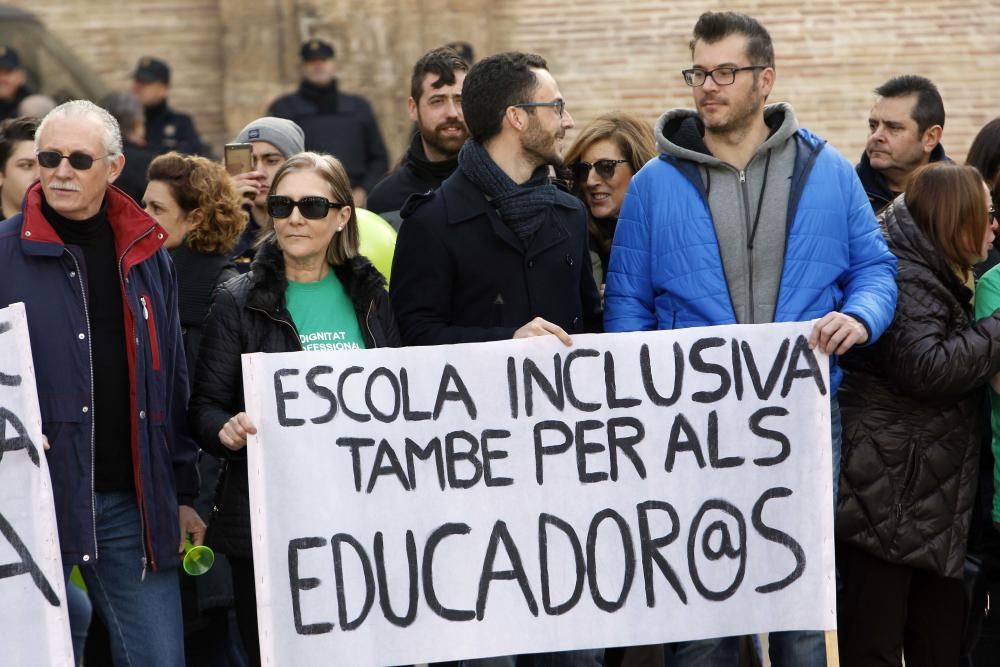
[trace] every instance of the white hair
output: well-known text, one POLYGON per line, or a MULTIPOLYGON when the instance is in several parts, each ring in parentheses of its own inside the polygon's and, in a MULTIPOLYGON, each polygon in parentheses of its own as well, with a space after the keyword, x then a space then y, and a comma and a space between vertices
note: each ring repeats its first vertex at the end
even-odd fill
POLYGON ((106 110, 87 100, 74 100, 58 105, 43 117, 35 134, 35 147, 36 153, 40 148, 40 141, 45 129, 49 123, 57 121, 61 118, 89 118, 99 122, 103 135, 103 145, 109 161, 115 161, 122 153, 122 137, 120 127, 116 119, 106 110))

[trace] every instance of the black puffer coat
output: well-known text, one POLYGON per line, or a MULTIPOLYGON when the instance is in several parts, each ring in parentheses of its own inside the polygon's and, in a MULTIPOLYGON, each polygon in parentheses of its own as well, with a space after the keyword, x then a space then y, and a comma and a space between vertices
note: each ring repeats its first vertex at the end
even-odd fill
POLYGON ((975 496, 980 439, 987 425, 985 384, 1000 368, 1000 311, 976 323, 970 305, 972 293, 915 225, 900 196, 880 217, 890 248, 898 259, 898 306, 892 325, 874 346, 855 350, 841 359, 845 375, 839 394, 843 426, 843 458, 836 526, 837 538, 886 561, 929 570, 948 577, 961 577, 970 517, 975 496))
MULTIPOLYGON (((227 461, 217 489, 207 540, 214 549, 231 556, 248 557, 252 555, 246 454, 244 449, 234 452, 220 444, 218 433, 228 419, 244 409, 240 354, 255 352, 284 352, 301 350, 298 334, 285 305, 286 280, 282 256, 276 245, 270 244, 258 250, 250 272, 221 286, 216 293, 204 330, 189 411, 192 430, 204 450, 227 461)), ((368 347, 399 347, 399 336, 383 278, 366 258, 358 257, 334 271, 353 301, 359 324, 368 347)))

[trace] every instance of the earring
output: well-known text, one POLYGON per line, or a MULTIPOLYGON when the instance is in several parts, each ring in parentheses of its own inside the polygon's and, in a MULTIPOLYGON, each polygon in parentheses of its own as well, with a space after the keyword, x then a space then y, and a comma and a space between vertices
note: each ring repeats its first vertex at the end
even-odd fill
POLYGON ((341 232, 344 228, 344 225, 342 225, 337 228, 337 232, 341 232))

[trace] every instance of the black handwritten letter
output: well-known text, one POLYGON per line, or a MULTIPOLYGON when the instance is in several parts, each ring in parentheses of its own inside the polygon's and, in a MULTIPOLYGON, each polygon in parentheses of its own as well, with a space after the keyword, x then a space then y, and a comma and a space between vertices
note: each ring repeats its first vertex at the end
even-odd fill
POLYGON ((428 607, 436 614, 449 621, 468 621, 476 618, 476 612, 472 610, 463 610, 447 608, 438 600, 434 586, 433 573, 433 560, 435 551, 439 543, 446 537, 453 535, 467 535, 472 529, 465 523, 447 523, 434 530, 428 538, 424 548, 421 570, 424 594, 428 607))
POLYGON ((281 378, 287 376, 295 376, 299 375, 299 369, 280 369, 275 371, 273 381, 277 410, 279 424, 284 427, 291 427, 300 426, 305 424, 305 419, 299 418, 291 418, 287 417, 286 408, 286 401, 297 399, 299 396, 298 392, 290 391, 287 392, 283 390, 281 378))
POLYGON ((589 412, 598 411, 601 407, 601 403, 586 402, 579 400, 573 388, 571 370, 572 363, 577 359, 582 357, 587 358, 599 357, 600 353, 596 350, 590 349, 578 349, 568 354, 563 369, 564 383, 567 399, 572 406, 580 411, 589 412))
POLYGON ((516 580, 524 597, 529 610, 533 616, 538 617, 538 609, 536 600, 531 590, 519 551, 508 530, 505 522, 497 521, 491 534, 480 577, 476 609, 476 620, 483 620, 490 585, 495 580, 516 580), (494 566, 499 545, 501 541, 511 565, 511 570, 495 570, 494 566))
POLYGON ((587 574, 589 589, 593 600, 596 606, 603 611, 611 613, 618 610, 624 605, 634 579, 635 571, 635 552, 629 526, 623 517, 612 509, 605 509, 595 515, 590 524, 587 537, 587 574), (622 544, 625 568, 622 586, 619 596, 616 600, 608 600, 603 597, 598 587, 598 577, 599 565, 596 559, 596 545, 600 524, 606 519, 610 519, 617 527, 622 544))
POLYGON ((398 380, 392 372, 387 368, 383 367, 379 367, 370 375, 367 381, 365 393, 366 406, 371 414, 379 421, 386 423, 390 423, 396 420, 400 412, 401 404, 400 385, 398 380), (393 406, 391 412, 384 412, 375 405, 373 399, 373 387, 376 380, 381 377, 383 377, 387 380, 392 391, 393 401, 393 406))
POLYGON ((414 535, 412 530, 406 530, 406 551, 408 567, 408 604, 406 613, 402 616, 397 615, 392 609, 388 586, 385 563, 383 539, 383 535, 381 531, 376 532, 374 540, 374 557, 379 590, 379 602, 385 618, 393 624, 399 627, 408 627, 415 619, 417 611, 418 593, 417 555, 414 535))
POLYGON ((796 379, 805 378, 813 378, 821 395, 827 395, 827 390, 817 360, 813 352, 809 347, 807 338, 801 334, 796 340, 783 382, 781 396, 786 398, 790 391, 792 382, 796 379), (807 368, 799 370, 798 365, 800 358, 806 360, 807 368))
POLYGON ((534 445, 536 469, 536 481, 538 485, 543 485, 543 457, 547 455, 556 455, 568 451, 573 442, 574 437, 573 432, 565 423, 553 420, 546 420, 534 425, 534 445), (543 431, 558 431, 563 436, 563 442, 557 445, 543 445, 543 431))
POLYGON ((655 598, 652 566, 654 562, 659 570, 677 594, 682 603, 687 604, 687 596, 675 571, 659 551, 669 545, 679 536, 680 530, 679 516, 673 506, 666 502, 653 500, 641 503, 637 507, 640 535, 640 549, 643 571, 647 606, 651 608, 655 606, 655 598), (652 539, 649 524, 649 513, 653 510, 667 512, 671 523, 669 532, 663 536, 652 539))
POLYGON ((716 337, 699 339, 692 345, 689 354, 689 360, 693 369, 701 373, 713 374, 719 376, 719 387, 712 392, 704 391, 695 392, 692 396, 693 401, 704 403, 711 403, 719 401, 727 395, 731 386, 731 379, 727 370, 721 365, 707 362, 702 359, 702 352, 707 349, 724 346, 726 340, 716 337))
POLYGON ((358 628, 364 621, 371 609, 375 596, 375 586, 371 563, 367 554, 359 541, 349 534, 339 533, 332 537, 331 546, 333 553, 339 623, 342 630, 349 631, 358 628), (360 611, 355 619, 348 620, 347 604, 345 590, 345 581, 343 573, 343 561, 342 548, 344 544, 350 546, 356 553, 363 570, 365 583, 365 598, 360 611))
POLYGON ((752 523, 757 532, 765 539, 783 546, 792 553, 796 563, 793 571, 781 580, 760 586, 755 589, 758 593, 770 593, 784 589, 802 576, 806 566, 806 555, 804 550, 796 540, 786 533, 777 529, 764 524, 762 517, 764 506, 770 499, 790 497, 793 493, 790 489, 783 487, 776 487, 764 492, 755 504, 752 513, 752 523))
POLYGON ((781 447, 779 453, 772 457, 761 457, 753 460, 755 465, 765 467, 779 464, 786 460, 790 454, 790 441, 783 433, 762 427, 761 423, 765 417, 774 416, 784 417, 789 414, 788 409, 778 406, 762 408, 753 413, 749 419, 749 426, 751 433, 763 439, 777 441, 781 447))
POLYGON ((437 420, 440 416, 445 401, 457 401, 463 403, 471 419, 475 420, 477 416, 477 408, 463 381, 454 366, 446 364, 442 373, 432 419, 437 420), (455 386, 454 390, 448 389, 451 384, 455 386))
POLYGON ((558 517, 542 512, 539 516, 538 532, 542 601, 544 610, 547 615, 560 615, 569 611, 577 604, 582 595, 586 568, 582 547, 580 541, 571 525, 558 517), (569 598, 561 604, 553 605, 551 599, 548 548, 548 526, 554 527, 566 535, 573 551, 576 578, 573 591, 569 598))
POLYGON ((694 586, 705 599, 713 601, 723 601, 732 596, 739 587, 745 576, 747 555, 746 550, 746 529, 745 520, 738 508, 724 500, 718 499, 711 499, 703 503, 691 525, 687 547, 689 571, 694 586), (738 559, 738 570, 730 586, 721 591, 710 590, 703 582, 699 573, 696 558, 696 546, 700 534, 701 552, 709 561, 714 562, 724 557, 731 559, 738 559), (701 524, 707 512, 715 510, 720 511, 736 521, 737 525, 736 543, 734 544, 729 525, 724 519, 713 520, 701 533, 701 524), (719 534, 719 545, 716 549, 712 544, 713 536, 719 534))
POLYGON ((303 624, 300 597, 301 591, 316 589, 321 583, 320 579, 311 577, 303 578, 299 576, 299 550, 325 547, 328 541, 322 537, 309 537, 289 540, 287 555, 294 624, 297 633, 301 635, 313 635, 329 633, 333 628, 333 624, 328 622, 303 624))
POLYGON ((320 416, 312 418, 310 421, 315 424, 322 424, 330 422, 335 416, 337 411, 337 403, 334 391, 329 388, 317 383, 316 378, 320 375, 331 374, 334 370, 329 366, 315 366, 308 371, 306 377, 307 386, 313 394, 327 401, 328 405, 327 412, 320 416))
POLYGON ((650 352, 648 344, 642 344, 640 351, 640 366, 644 388, 647 396, 654 405, 662 407, 672 406, 680 398, 683 386, 684 368, 684 355, 680 344, 675 342, 673 346, 674 368, 674 383, 671 395, 667 397, 660 395, 656 389, 652 374, 650 352))

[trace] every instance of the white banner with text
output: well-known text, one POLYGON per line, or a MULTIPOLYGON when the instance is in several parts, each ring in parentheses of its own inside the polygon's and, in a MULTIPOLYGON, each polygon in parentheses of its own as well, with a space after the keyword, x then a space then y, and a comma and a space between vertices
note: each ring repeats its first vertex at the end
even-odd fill
POLYGON ((259 430, 247 446, 261 650, 265 665, 394 665, 500 655, 654 643, 785 630, 826 630, 836 628, 834 577, 829 358, 808 346, 809 322, 574 337, 571 348, 550 337, 453 346, 243 356, 247 412, 259 430))

